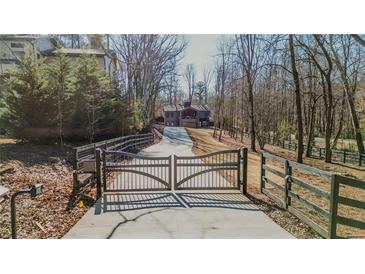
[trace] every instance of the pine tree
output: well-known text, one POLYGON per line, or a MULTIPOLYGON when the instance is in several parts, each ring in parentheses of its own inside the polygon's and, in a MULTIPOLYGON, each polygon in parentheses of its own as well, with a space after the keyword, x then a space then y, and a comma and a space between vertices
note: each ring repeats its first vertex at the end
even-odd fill
POLYGON ((43 137, 41 135, 41 130, 48 129, 52 126, 55 115, 54 102, 52 96, 46 91, 47 83, 45 76, 45 66, 43 60, 34 60, 32 53, 24 57, 20 62, 18 69, 10 71, 3 76, 3 85, 5 93, 4 98, 6 109, 1 117, 1 122, 5 129, 16 138, 31 140, 38 140, 43 137))
POLYGON ((73 123, 73 127, 80 128, 86 128, 89 141, 93 142, 96 131, 103 121, 110 113, 110 106, 113 95, 110 79, 106 76, 104 71, 100 67, 95 57, 84 55, 80 57, 75 74, 75 92, 72 100, 74 103, 73 123))
POLYGON ((72 72, 71 68, 70 61, 65 55, 59 54, 52 61, 48 68, 48 89, 57 105, 56 107, 57 111, 57 125, 60 145, 63 146, 64 132, 64 128, 67 123, 69 119, 70 107, 70 99, 72 95, 74 88, 74 83, 72 77, 72 72))

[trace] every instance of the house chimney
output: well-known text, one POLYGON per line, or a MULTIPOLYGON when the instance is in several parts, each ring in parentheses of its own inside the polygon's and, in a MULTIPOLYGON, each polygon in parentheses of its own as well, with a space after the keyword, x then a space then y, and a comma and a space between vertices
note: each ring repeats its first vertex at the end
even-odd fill
POLYGON ((191 101, 185 101, 184 104, 184 108, 190 107, 191 105, 191 101))

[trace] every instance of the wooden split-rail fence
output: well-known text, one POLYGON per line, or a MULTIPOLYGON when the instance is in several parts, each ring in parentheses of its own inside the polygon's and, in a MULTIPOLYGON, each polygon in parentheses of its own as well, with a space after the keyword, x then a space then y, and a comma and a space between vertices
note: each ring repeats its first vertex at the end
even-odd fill
POLYGON ((288 160, 266 152, 261 152, 260 185, 261 192, 268 196, 283 208, 287 210, 312 228, 324 238, 365 237, 365 182, 318 169, 313 167, 288 160), (344 237, 338 234, 338 225, 345 226, 342 234, 346 234, 344 237))

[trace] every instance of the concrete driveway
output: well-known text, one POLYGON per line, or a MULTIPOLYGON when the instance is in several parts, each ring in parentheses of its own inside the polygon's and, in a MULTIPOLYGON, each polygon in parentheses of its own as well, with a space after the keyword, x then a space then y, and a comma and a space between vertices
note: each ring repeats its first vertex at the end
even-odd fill
MULTIPOLYGON (((203 192, 141 192, 117 194, 105 194, 63 238, 178 238, 293 238, 293 236, 274 222, 261 211, 245 196, 236 191, 207 191, 203 192)), ((145 149, 140 153, 149 156, 167 156, 173 154, 183 156, 194 155, 191 150, 193 143, 184 128, 166 127, 161 142, 145 149)))

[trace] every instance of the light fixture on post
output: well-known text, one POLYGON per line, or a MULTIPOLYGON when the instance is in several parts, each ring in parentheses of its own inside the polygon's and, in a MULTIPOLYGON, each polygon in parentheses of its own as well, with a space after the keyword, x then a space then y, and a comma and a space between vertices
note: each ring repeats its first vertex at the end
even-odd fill
POLYGON ((31 187, 31 188, 20 190, 14 193, 11 197, 11 222, 12 238, 15 239, 17 238, 16 231, 16 213, 15 198, 20 195, 25 194, 29 194, 32 196, 30 197, 35 197, 43 192, 43 184, 36 184, 31 187))

